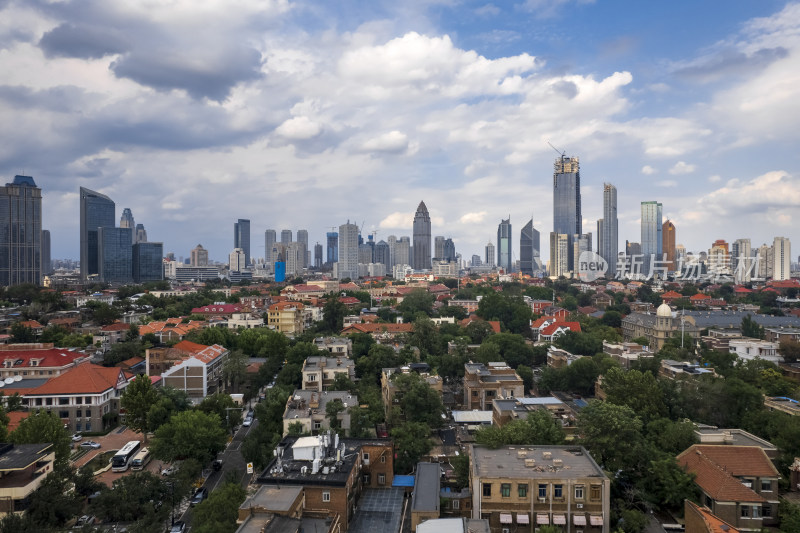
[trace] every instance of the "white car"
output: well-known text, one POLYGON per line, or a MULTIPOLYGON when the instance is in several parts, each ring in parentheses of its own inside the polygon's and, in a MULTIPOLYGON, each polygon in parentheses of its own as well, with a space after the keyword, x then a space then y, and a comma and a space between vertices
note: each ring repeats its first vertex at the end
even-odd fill
POLYGON ((102 446, 100 444, 94 441, 85 441, 80 444, 80 446, 84 448, 98 449, 102 446))
POLYGON ((176 472, 177 470, 177 466, 175 465, 171 465, 162 469, 161 474, 163 476, 170 476, 176 472))
POLYGON ((253 418, 248 416, 248 417, 245 418, 242 425, 245 427, 249 427, 252 425, 253 419, 253 418))
POLYGON ((79 433, 75 433, 77 434, 73 434, 71 437, 72 442, 80 442, 83 438, 81 434, 79 433))

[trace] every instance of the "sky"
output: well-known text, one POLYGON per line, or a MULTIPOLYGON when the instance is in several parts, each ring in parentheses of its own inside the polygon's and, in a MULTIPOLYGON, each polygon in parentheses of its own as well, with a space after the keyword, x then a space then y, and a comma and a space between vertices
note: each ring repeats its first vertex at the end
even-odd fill
POLYGON ((511 216, 516 259, 520 231, 531 217, 542 236, 542 258, 549 258, 548 235, 552 228, 552 173, 557 151, 580 157, 584 232, 596 232, 596 220, 602 216, 602 185, 607 181, 618 188, 620 246, 640 239, 640 202, 657 200, 676 226, 677 241, 691 251, 707 250, 715 239, 750 238, 754 247, 781 235, 792 239, 800 255, 800 4, 765 0, 643 2, 616 0, 421 1, 284 0, 0 0, 0 176, 31 175, 43 191, 43 227, 51 231, 53 259, 79 257, 79 186, 88 187, 115 199, 118 219, 125 206, 164 249, 184 258, 200 242, 215 260, 225 261, 233 246, 233 226, 238 218, 251 219, 251 256, 263 257, 264 229, 308 229, 310 243, 324 243, 325 232, 350 220, 380 239, 411 234, 413 214, 422 199, 431 213, 434 234, 451 237, 466 260, 494 241, 500 219, 511 216))

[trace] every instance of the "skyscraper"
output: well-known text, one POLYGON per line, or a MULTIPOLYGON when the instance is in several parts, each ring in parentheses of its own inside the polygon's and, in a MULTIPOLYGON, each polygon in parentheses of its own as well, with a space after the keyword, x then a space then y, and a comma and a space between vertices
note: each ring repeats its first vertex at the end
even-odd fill
POLYGON ((413 227, 413 263, 411 266, 416 270, 429 270, 431 266, 431 220, 426 205, 421 201, 414 216, 413 227))
POLYGON ((281 231, 281 244, 288 245, 291 241, 292 243, 292 231, 287 229, 285 229, 281 231))
POLYGON ((250 219, 240 219, 235 223, 234 230, 234 248, 239 248, 245 253, 245 263, 246 267, 249 267, 251 254, 250 253, 250 219))
POLYGON ((382 264, 386 267, 386 271, 390 272, 391 268, 390 263, 390 251, 389 246, 387 242, 382 240, 375 245, 374 252, 374 263, 378 263, 382 264))
POLYGON ((318 269, 322 267, 323 261, 323 249, 321 243, 316 243, 314 249, 314 267, 318 269))
POLYGON ((130 228, 132 231, 132 244, 136 243, 136 226, 132 212, 130 208, 124 208, 120 219, 119 226, 121 228, 130 228))
POLYGON ((487 266, 492 267, 496 266, 495 247, 490 241, 485 248, 485 262, 487 266))
POLYGON ((42 276, 51 274, 53 271, 51 257, 51 238, 49 230, 42 230, 41 260, 42 276))
POLYGON ((520 235, 520 270, 523 274, 532 275, 541 269, 539 256, 540 242, 540 232, 533 227, 533 220, 531 219, 523 228, 520 235))
POLYGON ((603 215, 602 223, 598 220, 598 253, 608 264, 607 274, 613 277, 616 273, 616 267, 618 252, 618 227, 617 204, 617 188, 611 184, 605 183, 603 191, 603 215))
POLYGON ((442 259, 446 261, 451 262, 456 260, 456 254, 454 242, 451 238, 447 238, 444 242, 443 249, 443 254, 442 259))
POLYGON ((264 258, 265 262, 272 262, 273 260, 271 253, 274 246, 276 242, 276 231, 272 229, 267 229, 265 232, 265 254, 264 258))
POLYGON ((411 266, 412 261, 411 252, 411 244, 409 236, 402 236, 397 242, 395 248, 395 260, 393 266, 398 265, 407 265, 411 266))
POLYGON ((327 252, 327 261, 331 266, 338 261, 338 232, 327 232, 326 236, 327 252))
POLYGON ((148 242, 147 233, 145 229, 143 224, 137 223, 135 230, 135 235, 134 239, 136 243, 144 243, 148 242))
POLYGON ((239 272, 243 271, 247 267, 245 254, 242 249, 237 247, 229 255, 229 270, 233 272, 239 272))
POLYGON ((509 217, 508 219, 502 219, 497 231, 497 266, 503 269, 507 273, 512 271, 512 228, 509 217))
POLYGON ((101 281, 108 283, 130 283, 133 279, 133 261, 131 235, 133 231, 131 228, 119 228, 111 226, 102 226, 97 229, 97 248, 98 276, 101 281))
POLYGON ((568 264, 570 252, 570 240, 568 235, 559 233, 550 232, 550 253, 549 276, 554 277, 567 276, 570 271, 568 264))
POLYGON ((208 266, 208 252, 200 243, 191 251, 190 258, 190 266, 208 266))
POLYGON ((436 259, 442 259, 444 255, 444 248, 445 236, 434 236, 434 253, 433 257, 436 259))
POLYGON ((397 237, 394 235, 389 235, 386 240, 389 247, 389 265, 386 271, 390 273, 395 264, 397 237))
POLYGON ((665 257, 669 271, 673 271, 677 268, 676 261, 677 257, 676 244, 676 228, 672 221, 668 220, 664 222, 662 229, 662 251, 665 257))
POLYGON ((641 252, 643 256, 642 261, 642 274, 646 276, 650 273, 652 264, 651 260, 662 261, 663 245, 663 240, 662 233, 663 229, 662 216, 662 204, 655 201, 647 201, 641 203, 641 252))
POLYGON ((773 271, 772 276, 775 281, 782 281, 791 279, 791 246, 789 238, 781 237, 775 237, 772 248, 773 258, 773 271))
POLYGON ((159 281, 164 279, 163 264, 163 243, 157 242, 140 242, 133 245, 132 251, 133 259, 133 279, 135 283, 141 283, 151 281, 159 281))
POLYGON ((115 203, 106 196, 81 186, 80 191, 80 262, 81 278, 86 280, 89 276, 99 274, 98 257, 98 228, 103 227, 114 227, 115 221, 115 203))
POLYGON ((754 260, 752 256, 751 245, 750 239, 738 239, 733 242, 731 249, 731 267, 736 283, 743 283, 750 282, 753 276, 758 274, 753 272, 753 268, 754 260))
POLYGON ((12 183, 7 183, 0 191, 0 285, 6 286, 24 283, 42 284, 42 232, 41 189, 37 187, 32 177, 16 175, 12 183))
POLYGON ((358 245, 359 227, 355 224, 351 224, 349 221, 339 227, 339 260, 335 265, 335 272, 337 279, 342 279, 347 278, 354 279, 358 279, 358 263, 359 243, 358 245))
POLYGON ((569 272, 574 270, 574 259, 572 255, 572 242, 574 234, 582 234, 582 220, 580 182, 579 158, 562 155, 555 160, 553 180, 554 223, 553 228, 554 233, 567 235, 568 245, 568 259, 567 263, 569 272))
POLYGON ((309 263, 308 258, 309 253, 308 234, 307 230, 302 229, 297 231, 297 242, 301 244, 302 250, 302 260, 301 262, 303 267, 307 267, 309 263))

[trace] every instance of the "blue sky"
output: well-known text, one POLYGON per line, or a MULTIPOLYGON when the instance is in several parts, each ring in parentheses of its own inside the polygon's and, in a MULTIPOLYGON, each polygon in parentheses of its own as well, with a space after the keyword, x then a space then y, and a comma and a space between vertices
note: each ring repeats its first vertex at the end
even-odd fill
POLYGON ((200 242, 215 260, 224 260, 232 247, 233 224, 237 218, 251 218, 253 256, 261 257, 264 229, 308 229, 311 242, 324 242, 324 232, 351 219, 378 235, 410 235, 414 208, 424 199, 434 221, 433 234, 451 236, 466 259, 495 237, 499 219, 511 216, 515 239, 530 216, 542 234, 543 258, 548 259, 547 236, 552 227, 552 163, 556 154, 546 142, 581 158, 584 231, 593 231, 601 214, 603 181, 613 183, 619 191, 620 241, 639 241, 639 202, 658 199, 677 228, 677 240, 691 250, 706 250, 715 239, 751 238, 754 247, 783 235, 799 243, 800 190, 797 149, 800 133, 800 4, 770 1, 656 2, 543 0, 491 3, 453 0, 389 2, 256 0, 100 1, 0 0, 0 136, 0 169, 9 182, 16 173, 32 174, 44 193, 44 226, 52 231, 53 258, 78 258, 78 187, 87 186, 116 200, 118 215, 128 206, 151 238, 184 258, 200 242))

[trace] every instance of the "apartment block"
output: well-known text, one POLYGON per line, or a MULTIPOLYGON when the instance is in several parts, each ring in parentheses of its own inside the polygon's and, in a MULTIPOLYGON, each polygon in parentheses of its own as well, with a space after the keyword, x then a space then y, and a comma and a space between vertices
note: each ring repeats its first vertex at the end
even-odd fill
POLYGON ((487 366, 481 363, 469 363, 465 364, 463 408, 467 410, 489 410, 494 399, 501 398, 524 397, 524 382, 515 371, 504 362, 490 362, 487 366))

